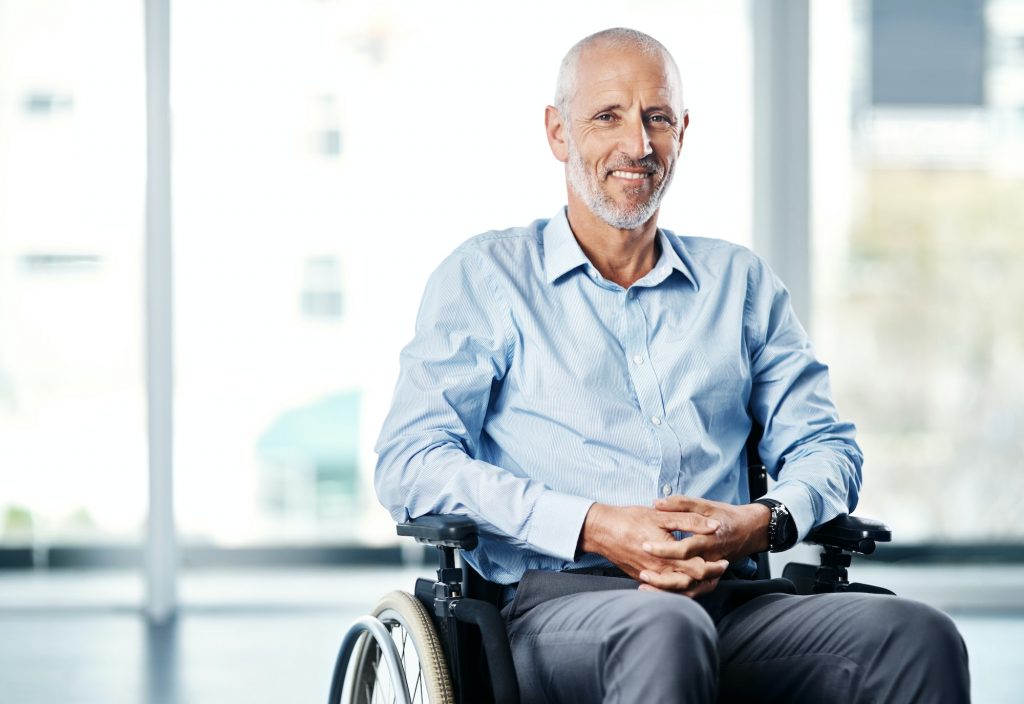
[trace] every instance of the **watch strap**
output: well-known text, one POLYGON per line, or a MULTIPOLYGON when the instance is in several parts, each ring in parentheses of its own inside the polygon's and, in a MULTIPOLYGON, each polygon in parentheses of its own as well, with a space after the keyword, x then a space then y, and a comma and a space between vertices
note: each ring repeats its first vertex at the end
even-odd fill
POLYGON ((771 512, 768 529, 769 552, 780 552, 788 549, 796 545, 797 532, 795 522, 791 514, 784 504, 774 499, 762 498, 753 501, 759 503, 769 508, 771 512))

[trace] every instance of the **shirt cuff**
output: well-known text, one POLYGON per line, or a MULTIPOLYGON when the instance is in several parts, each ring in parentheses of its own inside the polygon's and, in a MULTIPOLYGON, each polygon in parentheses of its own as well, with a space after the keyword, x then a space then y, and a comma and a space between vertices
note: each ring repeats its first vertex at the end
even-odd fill
POLYGON ((530 519, 527 542, 541 552, 571 562, 575 560, 580 534, 587 514, 594 501, 571 495, 548 490, 541 494, 534 506, 530 519))
POLYGON ((773 499, 784 505, 793 518, 797 531, 797 543, 801 542, 815 525, 815 513, 813 504, 807 488, 800 483, 791 481, 776 484, 763 498, 773 499))

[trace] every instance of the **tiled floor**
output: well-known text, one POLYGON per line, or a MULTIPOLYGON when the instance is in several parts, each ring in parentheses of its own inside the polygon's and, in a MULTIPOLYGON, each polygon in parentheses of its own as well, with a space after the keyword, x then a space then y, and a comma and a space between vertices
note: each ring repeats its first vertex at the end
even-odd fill
MULTIPOLYGON (((142 587, 134 575, 111 573, 16 574, 0 576, 0 701, 6 704, 147 702, 152 704, 224 702, 268 703, 325 701, 336 649, 350 620, 367 610, 376 596, 391 588, 408 588, 416 573, 397 570, 353 571, 306 571, 296 573, 268 572, 202 573, 188 575, 182 584, 183 611, 173 624, 158 628, 148 626, 137 610, 142 587)), ((871 578, 898 586, 915 597, 914 583, 933 585, 923 590, 926 600, 945 599, 970 649, 975 703, 1019 702, 1024 691, 1024 610, 1010 602, 1024 594, 1024 572, 988 570, 985 574, 1006 589, 991 599, 971 601, 956 594, 958 579, 968 585, 980 577, 947 569, 944 579, 924 579, 925 573, 884 570, 871 578), (936 593, 935 583, 955 585, 936 593)))

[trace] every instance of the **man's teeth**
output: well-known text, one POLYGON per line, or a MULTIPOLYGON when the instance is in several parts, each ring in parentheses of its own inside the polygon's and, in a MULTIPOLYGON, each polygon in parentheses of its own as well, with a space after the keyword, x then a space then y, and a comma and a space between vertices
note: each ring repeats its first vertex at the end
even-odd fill
POLYGON ((649 176, 649 174, 645 172, 612 171, 612 176, 628 179, 636 180, 645 178, 649 176))

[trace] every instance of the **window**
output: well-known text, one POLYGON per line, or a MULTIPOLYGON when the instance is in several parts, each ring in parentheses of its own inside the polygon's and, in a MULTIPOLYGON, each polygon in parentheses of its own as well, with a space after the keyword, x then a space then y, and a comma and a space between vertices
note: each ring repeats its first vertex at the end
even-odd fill
POLYGON ((945 3, 877 2, 812 3, 812 113, 814 132, 814 336, 831 366, 840 412, 857 422, 867 460, 861 512, 886 518, 903 541, 1004 541, 1024 537, 1024 523, 1006 520, 1024 500, 1024 447, 1018 430, 1024 422, 1024 382, 1018 368, 1024 356, 1024 244, 1019 231, 1024 218, 1024 96, 1020 58, 1013 49, 1024 35, 1024 16, 1018 3, 1002 1, 945 3), (912 62, 914 46, 961 52, 972 60, 912 62), (880 70, 892 80, 880 94, 876 84, 880 70), (970 75, 947 71, 951 63, 969 71, 970 75), (901 62, 908 70, 902 75, 891 62, 901 62))
POLYGON ((391 400, 401 348, 408 342, 426 277, 455 246, 477 233, 549 217, 565 202, 564 171, 549 153, 543 130, 543 109, 552 99, 556 70, 564 52, 587 32, 623 24, 651 31, 674 51, 683 71, 692 124, 662 220, 676 231, 750 242, 751 134, 750 31, 746 1, 631 4, 617 9, 585 3, 525 3, 503 10, 472 3, 245 2, 173 3, 172 58, 175 190, 176 439, 177 515, 185 539, 228 545, 281 541, 394 540, 390 521, 372 492, 373 444, 391 400))
POLYGON ((337 258, 328 256, 324 257, 312 257, 306 260, 304 267, 303 286, 301 305, 303 314, 310 318, 329 319, 341 318, 343 311, 343 298, 340 268, 337 258))
POLYGON ((139 540, 146 511, 146 450, 142 352, 142 241, 145 131, 141 3, 0 2, 0 487, 0 544, 42 546, 55 542, 118 544, 139 540))

